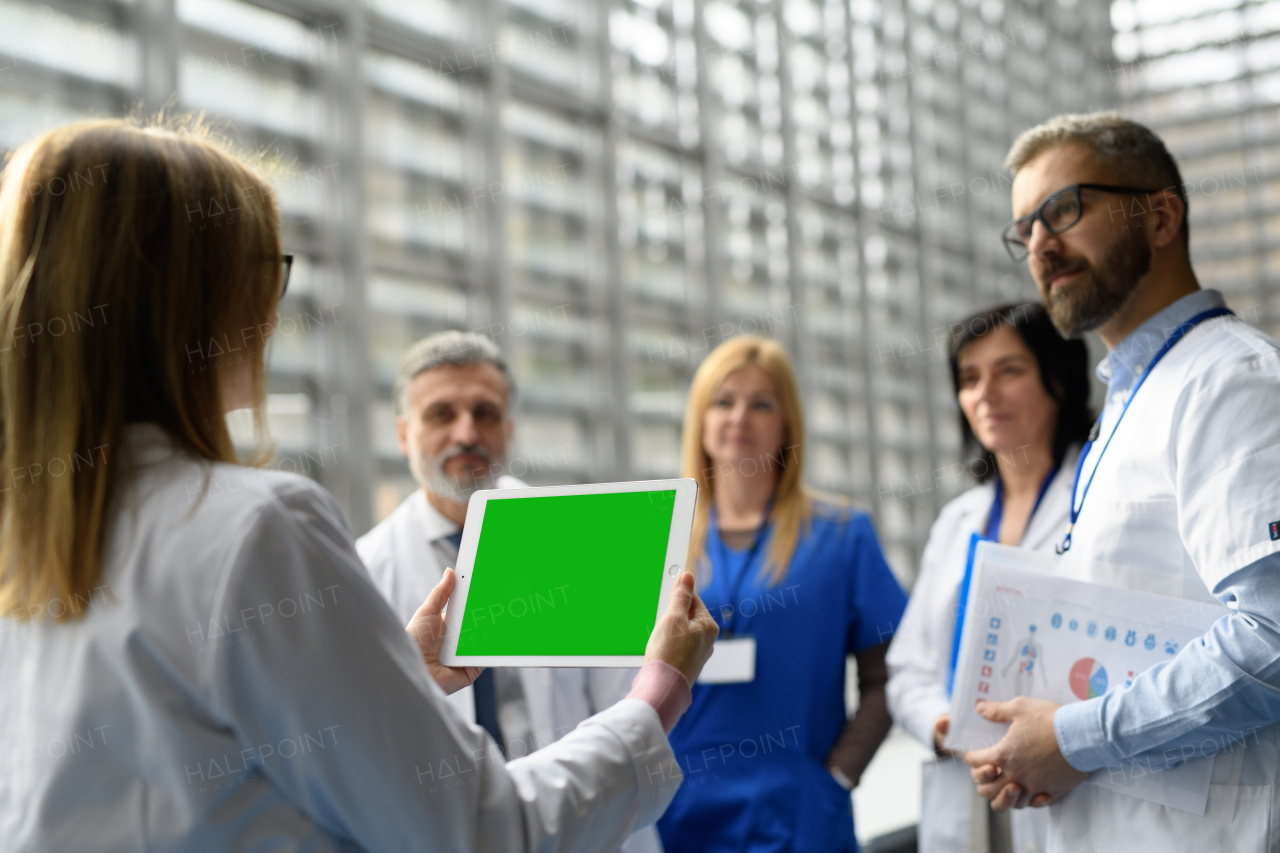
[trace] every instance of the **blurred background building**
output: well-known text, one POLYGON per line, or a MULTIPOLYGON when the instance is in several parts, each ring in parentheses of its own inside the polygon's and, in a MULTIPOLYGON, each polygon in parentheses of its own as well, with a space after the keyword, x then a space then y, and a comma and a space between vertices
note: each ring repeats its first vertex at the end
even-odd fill
MULTIPOLYGON (((1193 254, 1204 285, 1220 288, 1243 319, 1277 333, 1280 318, 1280 1, 1240 0, 499 0, 0 0, 0 149, 10 150, 43 129, 83 117, 199 110, 248 149, 274 152, 283 166, 272 178, 284 206, 286 247, 298 257, 272 353, 269 407, 280 467, 313 475, 338 496, 359 534, 414 488, 396 446, 390 392, 398 355, 413 340, 446 327, 486 332, 511 356, 522 390, 512 472, 535 484, 675 475, 684 395, 701 357, 729 335, 760 332, 784 340, 798 363, 810 422, 810 484, 852 496, 873 512, 892 564, 907 585, 938 507, 969 484, 959 467, 959 433, 943 348, 947 325, 980 306, 1036 297, 1025 269, 1008 261, 997 235, 1011 214, 1003 156, 1016 133, 1055 113, 1119 106, 1160 131, 1182 164, 1190 195, 1193 254)), ((189 212, 193 226, 233 214, 214 203, 189 212)))

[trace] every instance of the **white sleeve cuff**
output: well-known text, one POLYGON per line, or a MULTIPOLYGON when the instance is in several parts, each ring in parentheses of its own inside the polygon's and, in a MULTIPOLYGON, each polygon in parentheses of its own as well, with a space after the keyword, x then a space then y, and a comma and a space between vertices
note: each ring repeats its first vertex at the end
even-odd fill
POLYGON ((636 827, 652 825, 665 811, 683 780, 683 776, 667 738, 657 711, 648 703, 639 699, 627 698, 583 722, 581 726, 600 725, 608 729, 624 743, 633 759, 637 777, 638 804, 636 827))

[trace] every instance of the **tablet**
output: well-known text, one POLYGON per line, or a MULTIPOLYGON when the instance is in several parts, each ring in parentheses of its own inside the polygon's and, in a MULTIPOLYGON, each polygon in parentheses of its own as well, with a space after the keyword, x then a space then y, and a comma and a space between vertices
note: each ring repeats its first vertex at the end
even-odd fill
POLYGON ((449 666, 529 666, 618 667, 639 666, 657 617, 668 605, 675 577, 686 567, 698 485, 692 478, 648 481, 478 491, 470 499, 456 566, 457 584, 446 613, 446 632, 439 660, 449 666))

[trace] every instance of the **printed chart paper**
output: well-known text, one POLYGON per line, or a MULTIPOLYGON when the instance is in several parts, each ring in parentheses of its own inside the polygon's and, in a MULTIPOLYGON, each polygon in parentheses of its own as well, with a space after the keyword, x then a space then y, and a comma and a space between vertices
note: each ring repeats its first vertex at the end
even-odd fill
MULTIPOLYGON (((1006 700, 1022 695, 1064 704, 1092 698, 1129 685, 1136 674, 1175 656, 1181 648, 1204 634, 1227 610, 1216 604, 1186 600, 1055 577, 1053 556, 983 541, 976 548, 960 643, 946 748, 964 751, 995 745, 1008 726, 983 720, 976 712, 977 700, 1006 700)), ((1212 758, 1201 758, 1166 771, 1143 770, 1140 765, 1112 771, 1101 769, 1090 776, 1090 783, 1203 816, 1207 803, 1212 758)))

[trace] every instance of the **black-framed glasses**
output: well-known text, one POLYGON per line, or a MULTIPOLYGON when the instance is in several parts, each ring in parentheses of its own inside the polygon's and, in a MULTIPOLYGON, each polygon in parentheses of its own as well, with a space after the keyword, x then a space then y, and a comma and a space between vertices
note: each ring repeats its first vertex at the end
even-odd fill
POLYGON ((1105 184, 1081 183, 1062 188, 1049 195, 1034 211, 1009 223, 1003 231, 1002 239, 1011 258, 1017 263, 1025 259, 1029 253, 1028 245, 1036 221, 1040 221, 1050 233, 1061 234, 1079 222, 1083 214, 1082 188, 1118 194, 1153 194, 1160 190, 1105 184))
POLYGON ((282 280, 279 297, 282 300, 288 288, 294 257, 294 255, 286 253, 281 256, 282 262, 282 280))

